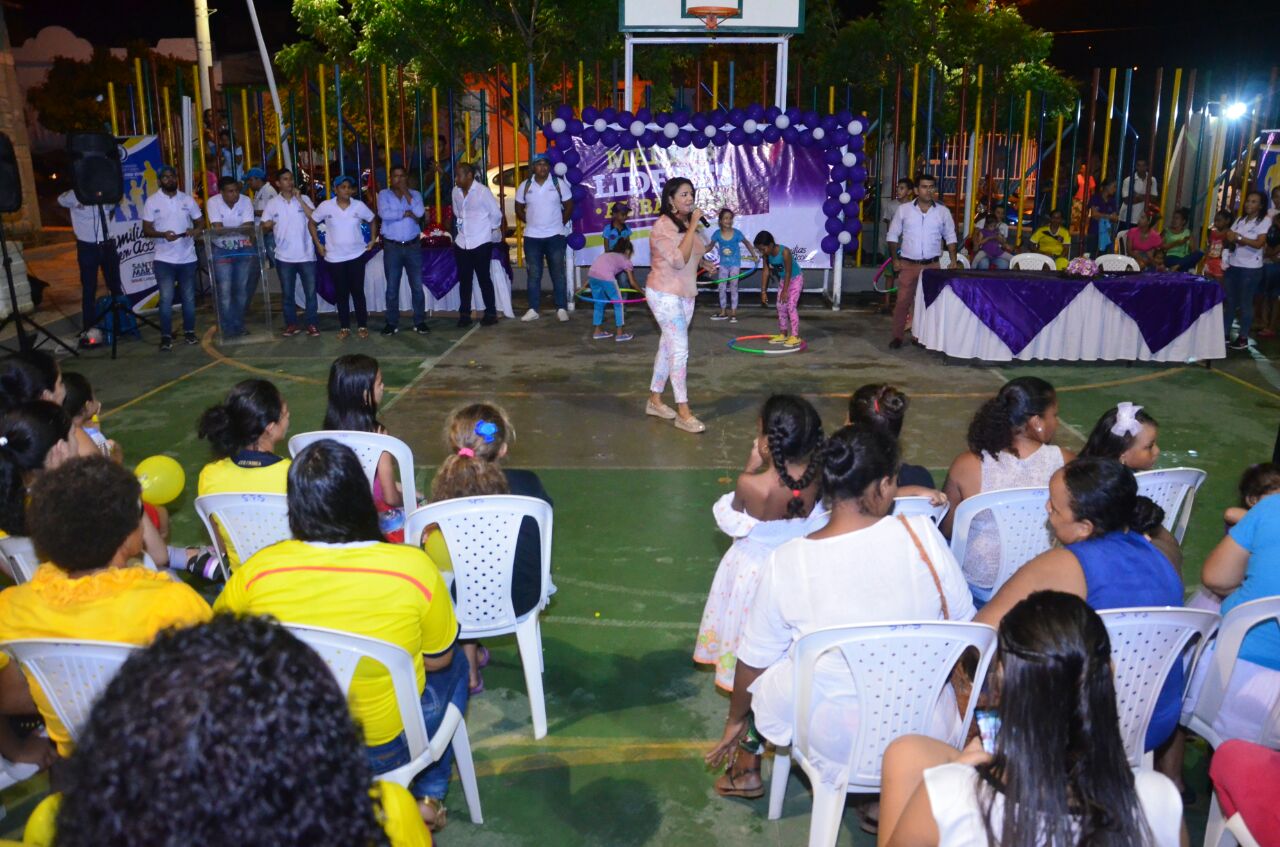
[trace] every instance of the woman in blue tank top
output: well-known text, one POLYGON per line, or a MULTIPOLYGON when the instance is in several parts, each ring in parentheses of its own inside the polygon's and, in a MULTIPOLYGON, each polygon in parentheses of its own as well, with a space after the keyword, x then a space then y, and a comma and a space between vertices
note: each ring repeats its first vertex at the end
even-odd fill
MULTIPOLYGON (((997 626, 1007 611, 1034 591, 1055 590, 1076 594, 1096 610, 1148 606, 1182 606, 1184 597, 1181 579, 1171 562, 1144 535, 1159 526, 1164 514, 1148 500, 1138 498, 1134 473, 1116 460, 1082 456, 1056 472, 1049 482, 1048 521, 1062 547, 1043 553, 1020 568, 979 613, 975 620, 997 626)), ((1161 691, 1147 732, 1145 749, 1149 751, 1161 746, 1172 734, 1178 722, 1183 688, 1183 664, 1175 662, 1161 691)))

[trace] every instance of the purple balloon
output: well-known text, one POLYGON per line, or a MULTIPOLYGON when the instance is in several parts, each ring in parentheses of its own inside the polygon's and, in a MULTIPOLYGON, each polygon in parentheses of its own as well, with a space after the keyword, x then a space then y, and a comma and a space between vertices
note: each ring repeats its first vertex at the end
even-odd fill
POLYGON ((580 201, 588 196, 588 193, 586 187, 579 183, 572 183, 570 189, 572 198, 576 201, 580 201))
POLYGON ((859 243, 859 238, 855 237, 854 236, 848 244, 844 245, 846 252, 854 254, 857 252, 859 243))
POLYGON ((655 139, 656 146, 662 149, 669 148, 676 140, 668 138, 664 135, 658 134, 655 139))
POLYGON ((692 140, 692 145, 697 149, 705 149, 711 143, 709 138, 702 134, 696 134, 692 140))
POLYGON ((797 144, 801 133, 793 126, 788 126, 786 129, 782 130, 782 136, 783 140, 790 144, 797 144))
POLYGON ((820 120, 817 112, 812 110, 805 110, 802 115, 802 120, 805 126, 810 129, 819 125, 820 120))
POLYGON ((792 107, 787 109, 785 113, 788 117, 792 125, 800 122, 803 114, 802 110, 796 107, 792 107))
POLYGON ((689 147, 692 142, 693 136, 689 131, 684 130, 680 130, 677 135, 675 141, 676 145, 682 148, 689 147))
POLYGON ((704 113, 696 113, 691 118, 690 122, 695 129, 700 132, 708 125, 709 121, 708 115, 704 113))
POLYGON ((629 111, 624 110, 619 113, 617 117, 617 122, 623 129, 627 129, 635 119, 634 115, 629 111))
POLYGON ((573 144, 572 136, 567 133, 561 133, 555 136, 556 145, 562 150, 571 148, 573 144))
POLYGON ((862 222, 856 217, 845 218, 843 225, 843 230, 853 235, 859 234, 862 228, 862 222))
POLYGON ((652 147, 654 144, 658 136, 651 130, 645 130, 643 134, 640 137, 640 144, 644 147, 652 147))
POLYGON ((866 189, 864 185, 859 184, 849 187, 847 190, 850 195, 852 201, 856 202, 864 199, 866 195, 866 189))
POLYGON ((764 141, 771 144, 776 143, 782 138, 782 131, 772 124, 769 124, 765 129, 763 135, 764 141))
POLYGON ((860 206, 858 202, 852 199, 852 192, 850 192, 851 200, 849 203, 840 208, 843 213, 843 215, 846 219, 858 217, 860 212, 860 206))
POLYGON ((542 133, 548 142, 554 141, 556 134, 552 129, 549 122, 543 126, 542 133))
POLYGON ((575 232, 568 236, 567 241, 568 246, 576 251, 584 248, 586 241, 584 234, 575 232))
POLYGON ((855 136, 848 136, 847 145, 852 152, 859 152, 865 147, 865 140, 863 135, 859 135, 855 136))
POLYGON ((575 202, 574 208, 571 211, 571 220, 579 220, 584 216, 585 212, 583 206, 575 202))
POLYGON ((833 181, 827 184, 825 192, 827 197, 832 198, 838 198, 840 194, 846 190, 844 186, 838 181, 833 181))
POLYGON ((649 108, 643 107, 636 111, 635 115, 635 119, 648 123, 654 118, 649 108))
POLYGON ((746 133, 740 128, 733 128, 728 135, 729 142, 735 145, 743 145, 746 141, 746 133))
POLYGON ((848 109, 844 109, 837 113, 836 118, 837 122, 841 125, 847 125, 853 118, 853 114, 848 109))
POLYGON ((823 156, 824 163, 830 166, 840 164, 841 160, 841 154, 836 150, 827 150, 823 156))
POLYGON ((682 127, 690 121, 690 112, 685 109, 679 109, 672 116, 673 121, 682 127))
POLYGON ((734 108, 727 113, 727 121, 736 128, 744 122, 745 114, 743 110, 739 108, 734 108))
POLYGON ((820 124, 828 135, 836 129, 838 125, 836 118, 833 116, 829 115, 822 118, 820 124))
POLYGON ((824 223, 824 228, 829 235, 834 235, 841 231, 842 227, 842 223, 840 219, 836 217, 827 217, 824 223))
POLYGON ((835 181, 842 182, 848 178, 848 168, 847 168, 841 164, 836 165, 831 167, 830 174, 830 178, 835 181))
POLYGON ((861 165, 856 165, 849 169, 848 179, 855 183, 865 183, 867 176, 867 170, 861 165))
POLYGON ((619 145, 622 149, 627 150, 635 149, 638 145, 638 139, 629 133, 620 133, 619 145))
POLYGON ((563 152, 563 161, 570 166, 577 166, 580 162, 581 157, 577 150, 573 148, 569 148, 563 152))
POLYGON ((568 131, 570 135, 580 135, 584 127, 584 122, 576 118, 568 121, 568 131))
POLYGON ((570 120, 574 116, 572 107, 567 104, 563 104, 556 109, 556 116, 566 121, 570 120))
POLYGON ((583 172, 578 168, 572 167, 568 169, 566 176, 567 180, 572 184, 577 184, 581 182, 583 178, 583 172))
POLYGON ((846 130, 841 127, 837 127, 837 129, 827 135, 828 140, 831 148, 840 148, 848 144, 850 137, 846 130))
POLYGON ((587 106, 583 109, 582 118, 583 121, 589 123, 593 122, 600 116, 600 112, 595 106, 587 106))
POLYGON ((760 104, 756 103, 748 106, 746 110, 746 116, 759 122, 763 119, 766 113, 764 108, 760 104))
POLYGON ((822 210, 825 216, 832 217, 838 215, 841 209, 841 205, 837 198, 829 197, 822 203, 822 210))
POLYGON ((580 136, 583 142, 588 145, 594 145, 600 141, 600 134, 592 127, 589 126, 584 128, 580 136))
POLYGON ((756 132, 748 135, 746 141, 748 145, 753 147, 760 146, 763 142, 763 133, 756 132))
POLYGON ((610 128, 601 133, 601 141, 608 147, 614 147, 618 145, 619 141, 619 134, 617 130, 610 128))
POLYGON ((838 252, 840 245, 835 235, 828 234, 821 241, 821 248, 824 253, 831 254, 838 252))
POLYGON ((767 122, 773 123, 782 112, 780 108, 776 106, 768 106, 764 112, 764 117, 767 122))
POLYGON ((618 111, 611 106, 603 109, 599 115, 609 122, 614 122, 618 116, 618 111))

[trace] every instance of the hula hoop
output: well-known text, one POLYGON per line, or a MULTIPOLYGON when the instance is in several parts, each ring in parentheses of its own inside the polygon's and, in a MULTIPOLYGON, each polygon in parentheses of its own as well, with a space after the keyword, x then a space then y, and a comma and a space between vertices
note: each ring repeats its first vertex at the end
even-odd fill
POLYGON ((740 336, 729 341, 728 345, 729 349, 754 355, 773 356, 787 355, 801 352, 807 349, 807 342, 803 340, 797 347, 781 347, 773 349, 758 349, 742 346, 741 342, 759 339, 768 339, 774 336, 766 334, 740 336))
MULTIPOLYGON (((588 286, 574 293, 576 297, 586 302, 610 305, 639 303, 646 302, 644 297, 610 300, 605 300, 588 296, 584 296, 584 292, 588 292, 591 288, 588 286)), ((628 292, 638 294, 643 294, 640 290, 628 288, 623 288, 618 290, 621 293, 628 292)))
POLYGON ((745 278, 757 272, 760 268, 758 263, 745 271, 731 277, 721 279, 705 280, 706 281, 699 280, 695 281, 695 285, 715 285, 724 282, 728 282, 745 278))
POLYGON ((878 284, 887 268, 892 264, 892 257, 884 262, 872 278, 872 288, 875 293, 888 294, 898 291, 897 287, 886 289, 878 288, 878 284))

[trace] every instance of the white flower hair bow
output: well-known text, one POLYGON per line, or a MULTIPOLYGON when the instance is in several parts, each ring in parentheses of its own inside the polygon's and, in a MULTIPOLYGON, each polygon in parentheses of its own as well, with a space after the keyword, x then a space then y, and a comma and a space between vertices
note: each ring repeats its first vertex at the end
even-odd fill
POLYGON ((1141 425, 1136 416, 1143 407, 1126 401, 1117 404, 1116 421, 1110 430, 1111 434, 1118 436, 1137 436, 1141 430, 1141 425))

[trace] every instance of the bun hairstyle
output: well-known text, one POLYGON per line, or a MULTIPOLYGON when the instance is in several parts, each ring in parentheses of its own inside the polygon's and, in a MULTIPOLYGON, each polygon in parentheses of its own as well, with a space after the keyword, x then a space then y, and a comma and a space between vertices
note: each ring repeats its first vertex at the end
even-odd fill
POLYGON ((1136 479, 1132 471, 1115 459, 1096 457, 1079 457, 1063 467, 1063 478, 1070 496, 1072 512, 1077 521, 1089 520, 1094 528, 1092 539, 1128 529, 1139 532, 1151 532, 1163 519, 1163 511, 1146 498, 1138 498, 1136 479))
POLYGON ((1117 421, 1124 407, 1124 413, 1138 423, 1158 427, 1158 421, 1141 407, 1132 412, 1132 404, 1120 404, 1107 410, 1098 421, 1089 436, 1086 444, 1079 455, 1083 457, 1099 457, 1119 460, 1121 455, 1132 446, 1135 439, 1140 432, 1130 432, 1122 425, 1118 433, 1114 431, 1117 427, 1117 421))
POLYGON ((323 424, 324 430, 341 430, 377 433, 382 427, 377 418, 377 404, 373 399, 374 388, 379 370, 379 362, 372 357, 361 354, 348 354, 338 357, 332 364, 328 379, 328 405, 323 424))
POLYGON ((90 383, 82 374, 67 371, 63 376, 65 395, 62 403, 62 407, 69 417, 73 420, 84 412, 86 405, 94 399, 93 391, 90 383))
POLYGON ((823 449, 822 483, 824 495, 836 501, 862 500, 870 486, 885 478, 896 478, 899 467, 899 453, 896 439, 881 429, 859 430, 846 425, 828 438, 823 449))
POLYGON ((280 420, 283 414, 284 400, 274 383, 260 379, 249 379, 236 384, 222 403, 208 408, 201 416, 198 423, 198 437, 209 441, 216 458, 227 458, 254 445, 270 425, 280 420))
POLYGON ((453 498, 508 493, 509 487, 505 476, 497 462, 504 446, 514 441, 515 433, 504 410, 494 404, 474 403, 456 410, 451 414, 445 428, 445 445, 448 453, 432 482, 430 498, 432 502, 453 498))
POLYGON ((71 428, 71 420, 60 406, 50 402, 37 400, 19 405, 0 416, 0 530, 15 536, 28 535, 25 519, 26 501, 25 474, 42 469, 50 450, 58 443, 67 439, 71 428))
POLYGON ((1042 415, 1056 402, 1056 392, 1051 384, 1037 377, 1020 377, 1006 383, 995 396, 981 405, 970 423, 967 438, 969 449, 980 457, 985 453, 997 459, 999 454, 1012 448, 1016 431, 1025 425, 1031 417, 1042 415))
POLYGON ((848 414, 850 425, 860 429, 875 428, 883 429, 895 438, 899 438, 909 403, 907 395, 894 386, 886 384, 869 384, 858 388, 850 398, 848 414))
POLYGON ((13 408, 23 403, 40 399, 43 392, 47 390, 45 376, 41 369, 16 355, 0 360, 0 412, 13 408))
POLYGON ((346 543, 383 540, 369 483, 358 458, 351 448, 334 440, 324 439, 305 447, 293 461, 288 472, 287 494, 289 527, 294 537, 305 542, 346 543))
POLYGON ((760 418, 761 430, 767 442, 771 461, 782 485, 793 493, 787 505, 787 518, 799 517, 804 506, 802 494, 819 476, 822 462, 821 451, 824 440, 821 421, 816 409, 806 400, 796 395, 773 395, 764 403, 760 418), (790 477, 787 470, 787 462, 796 462, 807 458, 808 462, 805 470, 799 478, 790 477))
POLYGON ((683 177, 675 177, 667 181, 663 186, 660 203, 659 216, 669 218, 676 226, 678 231, 683 234, 689 229, 692 219, 688 222, 682 221, 676 214, 673 203, 673 199, 678 190, 686 185, 696 192, 691 180, 683 177))

